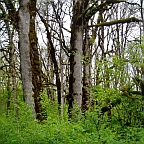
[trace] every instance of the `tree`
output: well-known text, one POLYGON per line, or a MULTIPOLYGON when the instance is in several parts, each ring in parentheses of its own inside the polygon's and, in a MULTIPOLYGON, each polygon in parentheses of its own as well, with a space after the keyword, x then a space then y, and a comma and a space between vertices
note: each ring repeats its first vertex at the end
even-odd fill
POLYGON ((90 92, 91 78, 91 52, 90 48, 89 35, 89 31, 86 25, 84 29, 85 33, 84 31, 85 36, 83 42, 84 40, 83 45, 83 89, 82 87, 83 92, 82 97, 83 97, 82 102, 82 109, 85 113, 86 110, 88 110, 90 103, 91 96, 90 92))
POLYGON ((30 49, 30 58, 32 69, 32 78, 33 90, 33 94, 34 92, 33 96, 35 103, 35 109, 37 116, 36 114, 36 118, 40 121, 42 121, 44 119, 42 107, 40 101, 41 103, 40 93, 42 90, 42 81, 41 76, 42 78, 42 72, 40 60, 39 56, 38 47, 38 40, 36 32, 35 22, 36 16, 36 10, 37 12, 36 8, 37 0, 30 0, 29 8, 30 10, 30 29, 29 33, 30 49))
POLYGON ((33 97, 32 97, 34 93, 33 92, 32 74, 32 68, 30 56, 30 41, 29 37, 30 29, 30 13, 29 6, 30 0, 21 0, 20 3, 19 14, 18 12, 19 18, 19 23, 18 21, 19 27, 19 45, 20 55, 21 69, 22 79, 24 95, 24 99, 26 103, 29 106, 35 116, 35 106, 34 102, 33 97))
MULTIPOLYGON (((123 2, 127 2, 123 0, 107 1, 103 1, 103 0, 99 3, 95 2, 93 2, 90 7, 89 2, 90 1, 74 1, 73 6, 72 26, 71 29, 71 46, 70 65, 70 71, 69 90, 69 114, 73 106, 75 100, 80 108, 82 104, 82 62, 81 64, 82 58, 82 52, 83 42, 84 26, 88 23, 92 16, 94 16, 98 11, 99 13, 98 22, 95 26, 100 28, 100 30, 98 36, 98 40, 99 46, 102 52, 102 65, 105 65, 103 70, 104 76, 103 80, 104 84, 107 83, 107 87, 110 84, 106 81, 109 81, 109 77, 107 71, 106 73, 105 68, 108 69, 105 59, 105 55, 104 42, 104 26, 110 26, 116 24, 123 23, 138 22, 142 21, 134 17, 117 20, 113 20, 109 22, 106 22, 103 17, 104 12, 109 10, 114 5, 123 2)), ((83 95, 83 99, 86 99, 87 95, 83 95)), ((85 79, 86 75, 84 75, 85 79)), ((85 82, 84 85, 85 87, 85 82)))
POLYGON ((80 18, 82 16, 84 8, 86 8, 88 3, 88 1, 78 0, 80 1, 74 1, 73 4, 73 12, 72 21, 71 38, 71 47, 70 64, 70 70, 69 87, 69 113, 71 118, 71 110, 73 107, 74 102, 76 102, 77 103, 79 108, 81 108, 82 104, 82 59, 83 37, 83 31, 84 25, 83 20, 84 19, 80 18))
POLYGON ((40 92, 42 89, 41 72, 42 70, 41 69, 39 57, 38 48, 37 44, 38 42, 36 34, 35 24, 36 10, 36 1, 29 1, 25 2, 21 1, 19 4, 19 10, 18 12, 14 6, 15 3, 10 0, 6 1, 3 1, 5 4, 9 14, 9 19, 16 30, 18 31, 19 35, 19 47, 21 59, 20 61, 22 78, 24 94, 24 100, 32 109, 32 110, 34 114, 33 106, 31 105, 35 105, 34 107, 37 114, 36 117, 38 119, 41 121, 43 119, 41 114, 42 110, 40 103, 40 92), (21 14, 24 12, 23 8, 24 8, 26 8, 27 6, 27 11, 25 10, 27 12, 25 15, 21 14), (25 45, 26 43, 25 43, 23 38, 29 38, 29 41, 27 40, 27 45, 25 45), (25 22, 25 25, 23 25, 23 23, 24 21, 28 23, 29 23, 28 26, 25 22), (32 103, 34 97, 34 100, 35 104, 29 104, 32 103), (26 16, 28 16, 28 20, 26 21, 26 16), (32 79, 32 86, 30 86, 31 81, 32 79), (23 7, 21 11, 21 4, 23 7), (27 47, 27 49, 24 49, 24 47, 27 47), (29 19, 29 15, 30 17, 30 22, 29 19), (32 74, 32 78, 31 80, 31 76, 32 74), (32 92, 29 91, 32 90, 32 92), (29 99, 33 98, 32 99, 32 100, 29 99))

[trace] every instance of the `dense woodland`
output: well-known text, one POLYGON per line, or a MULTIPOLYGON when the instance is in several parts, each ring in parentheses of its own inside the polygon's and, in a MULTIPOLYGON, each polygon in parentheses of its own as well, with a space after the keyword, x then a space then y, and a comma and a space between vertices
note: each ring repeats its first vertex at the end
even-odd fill
POLYGON ((0 0, 0 143, 3 144, 66 144, 123 144, 123 143, 140 144, 144 143, 144 52, 144 4, 143 0, 0 0))

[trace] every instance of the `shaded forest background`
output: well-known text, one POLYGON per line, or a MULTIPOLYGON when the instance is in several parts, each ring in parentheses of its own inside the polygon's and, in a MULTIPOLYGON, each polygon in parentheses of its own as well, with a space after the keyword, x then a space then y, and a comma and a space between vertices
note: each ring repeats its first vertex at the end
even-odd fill
MULTIPOLYGON (((0 142, 9 141, 9 143, 17 143, 31 141, 20 136, 20 131, 24 137, 35 129, 35 122, 42 124, 41 127, 37 125, 36 132, 40 131, 39 135, 33 134, 32 141, 38 136, 42 143, 75 143, 92 143, 106 143, 117 142, 121 139, 122 144, 126 138, 126 142, 136 142, 141 143, 144 139, 141 135, 144 133, 142 129, 144 125, 144 113, 143 111, 144 97, 144 19, 143 0, 135 1, 137 0, 77 0, 73 1, 69 0, 13 0, 0 0, 0 95, 0 109, 2 128, 3 139, 0 137, 0 142), (12 137, 6 138, 8 127, 12 129, 18 129, 12 137), (51 135, 44 134, 40 129, 45 130, 44 125, 48 123, 51 135), (77 134, 79 134, 83 141, 78 140, 77 134), (66 129, 68 130, 64 133, 60 130, 66 129), (131 137, 125 134, 131 132, 131 137), (57 133, 56 125, 60 129, 57 133), (28 130, 23 132, 23 127, 28 130), (16 124, 20 123, 20 127, 16 124), (95 131, 97 133, 94 138, 95 131), (13 137, 17 137, 14 141, 13 137), (110 133, 111 137, 107 134, 110 133)), ((28 143, 36 143, 36 141, 30 142, 28 143)))

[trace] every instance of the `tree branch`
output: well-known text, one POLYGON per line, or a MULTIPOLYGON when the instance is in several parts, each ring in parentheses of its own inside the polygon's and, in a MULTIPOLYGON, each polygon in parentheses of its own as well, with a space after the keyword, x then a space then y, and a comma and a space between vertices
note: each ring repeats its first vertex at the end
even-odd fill
POLYGON ((136 22, 141 22, 143 21, 134 17, 130 17, 132 18, 121 19, 119 20, 115 20, 108 22, 103 22, 95 25, 91 25, 87 27, 93 27, 106 26, 110 26, 116 24, 120 24, 121 22, 121 24, 125 23, 136 22))
POLYGON ((106 6, 110 6, 109 5, 118 3, 123 2, 127 2, 124 0, 106 0, 106 2, 99 5, 96 4, 98 3, 93 4, 92 6, 87 9, 86 9, 81 18, 84 17, 84 19, 86 22, 97 12, 108 7, 106 6))
POLYGON ((10 19, 15 28, 18 30, 18 17, 16 9, 13 4, 12 1, 13 0, 1 0, 0 2, 1 2, 5 3, 6 7, 7 8, 10 19))

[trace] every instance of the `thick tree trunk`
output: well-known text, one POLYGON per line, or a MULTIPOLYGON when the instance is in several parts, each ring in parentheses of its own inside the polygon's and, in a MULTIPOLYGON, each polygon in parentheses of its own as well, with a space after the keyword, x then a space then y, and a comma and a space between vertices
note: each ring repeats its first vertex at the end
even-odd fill
POLYGON ((71 118, 71 110, 73 107, 74 102, 76 102, 77 103, 79 108, 81 108, 82 102, 82 55, 83 37, 83 24, 82 19, 79 19, 80 15, 81 16, 83 8, 83 0, 79 0, 74 4, 73 11, 72 27, 71 34, 71 47, 70 64, 70 71, 69 88, 69 106, 68 110, 71 118))
POLYGON ((30 1, 28 0, 22 0, 20 1, 19 16, 19 42, 20 58, 21 70, 22 80, 24 96, 24 99, 26 103, 30 108, 33 114, 35 115, 35 107, 33 97, 32 99, 33 94, 32 75, 32 69, 30 57, 30 43, 29 39, 30 25, 30 14, 29 5, 30 1))
POLYGON ((40 92, 42 89, 41 70, 42 72, 41 67, 40 60, 39 58, 38 47, 37 45, 38 41, 35 29, 35 25, 36 9, 36 2, 38 1, 34 0, 30 0, 30 31, 29 35, 30 45, 30 52, 31 50, 30 54, 32 69, 32 80, 33 88, 34 96, 33 94, 35 104, 36 118, 40 121, 41 121, 45 118, 44 117, 42 113, 42 108, 40 102, 40 92))

